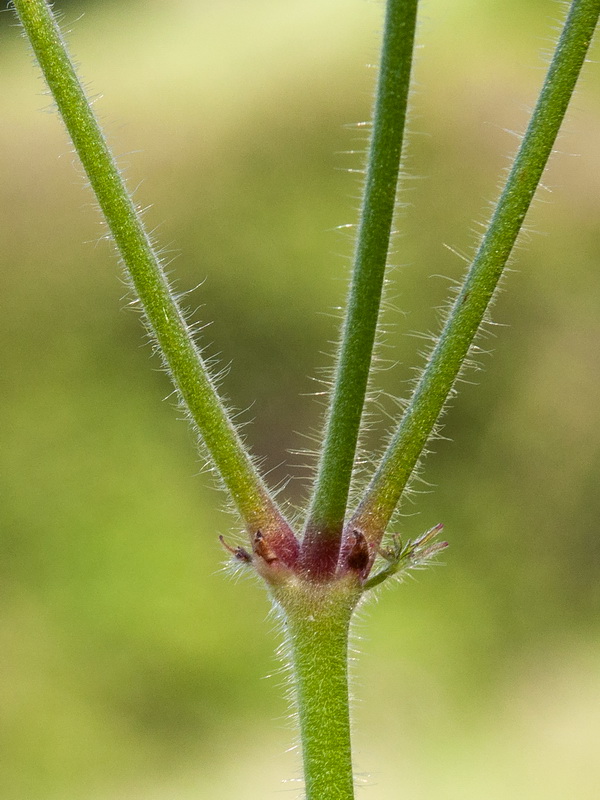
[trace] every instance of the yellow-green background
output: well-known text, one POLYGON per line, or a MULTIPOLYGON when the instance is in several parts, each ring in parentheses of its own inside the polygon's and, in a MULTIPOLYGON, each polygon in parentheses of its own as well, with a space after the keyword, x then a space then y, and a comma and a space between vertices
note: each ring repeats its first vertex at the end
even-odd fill
MULTIPOLYGON (((143 334, 77 165, 50 102, 9 12, 0 15, 1 436, 0 637, 0 796, 9 800, 166 800, 297 797, 299 772, 278 663, 273 654, 278 639, 260 586, 226 578, 217 536, 233 528, 195 453, 191 433, 166 398, 171 388, 143 334)), ((599 495, 600 237, 599 68, 592 62, 586 71, 540 199, 494 312, 497 338, 485 343, 496 351, 457 400, 424 474, 432 491, 416 496, 401 527, 410 536, 441 520, 451 543, 442 566, 384 594, 357 625, 354 706, 357 771, 365 778, 361 798, 427 800, 592 800, 600 796, 600 499, 599 495)), ((358 168, 365 131, 345 125, 368 119, 382 7, 366 0, 104 0, 63 4, 71 43, 110 137, 157 238, 174 256, 176 279, 198 321, 215 321, 201 336, 222 364, 232 364, 223 388, 249 424, 246 436, 276 481, 293 476, 287 495, 297 503, 305 492, 303 458, 285 452, 313 445, 300 435, 318 428, 320 407, 308 394, 330 358, 336 323, 331 311, 343 298, 352 240, 333 228, 355 220, 359 182, 346 168, 358 168)), ((395 246, 384 364, 378 385, 403 396, 422 342, 406 333, 436 330, 437 307, 464 265, 445 245, 469 254, 515 144, 539 85, 561 5, 549 0, 427 0, 423 5, 411 124, 409 202, 395 246)))

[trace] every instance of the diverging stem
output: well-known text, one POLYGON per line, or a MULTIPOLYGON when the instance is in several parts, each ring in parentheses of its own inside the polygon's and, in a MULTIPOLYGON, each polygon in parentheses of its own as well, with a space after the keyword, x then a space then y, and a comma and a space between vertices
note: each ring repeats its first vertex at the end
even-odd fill
POLYGON ((275 598, 283 612, 287 644, 293 672, 294 689, 302 743, 306 794, 306 800, 353 800, 354 796, 352 768, 348 684, 348 637, 351 618, 361 593, 357 580, 351 575, 335 581, 320 583, 298 580, 293 580, 274 590, 275 598))

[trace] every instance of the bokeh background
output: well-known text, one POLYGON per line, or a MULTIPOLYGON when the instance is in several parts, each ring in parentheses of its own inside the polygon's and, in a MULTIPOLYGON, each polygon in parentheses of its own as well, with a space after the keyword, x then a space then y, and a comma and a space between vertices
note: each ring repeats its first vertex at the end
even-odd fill
MULTIPOLYGON (((217 536, 237 530, 202 469, 190 432, 171 402, 169 384, 144 337, 87 188, 54 112, 25 45, 9 11, 0 14, 1 419, 0 650, 0 795, 8 800, 138 800, 297 797, 299 767, 275 649, 279 639, 261 586, 227 578, 217 536)), ((411 536, 442 520, 451 544, 442 566, 382 595, 357 625, 355 680, 356 764, 365 798, 583 800, 600 797, 600 495, 600 405, 599 64, 589 63, 540 195, 493 315, 499 326, 483 370, 464 385, 425 469, 422 492, 403 508, 402 531, 411 536)), ((318 430, 321 408, 309 395, 330 359, 352 246, 348 234, 334 228, 355 221, 361 161, 365 130, 352 124, 369 118, 382 5, 364 0, 76 0, 60 3, 72 46, 117 153, 161 243, 173 256, 175 277, 197 320, 214 323, 201 334, 209 352, 231 367, 223 387, 248 424, 245 435, 276 483, 291 476, 286 496, 296 505, 306 496, 307 459, 287 452, 313 446, 301 435, 318 430)), ((421 16, 408 164, 411 174, 395 247, 379 388, 403 396, 423 343, 410 333, 434 330, 451 281, 459 277, 490 205, 539 87, 562 5, 549 0, 424 0, 421 16)), ((383 398, 378 433, 393 405, 383 398)))

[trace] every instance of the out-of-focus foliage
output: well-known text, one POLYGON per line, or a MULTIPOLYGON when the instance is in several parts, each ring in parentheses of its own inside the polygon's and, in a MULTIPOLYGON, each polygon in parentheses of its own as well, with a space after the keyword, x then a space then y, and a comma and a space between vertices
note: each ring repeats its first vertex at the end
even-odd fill
MULTIPOLYGON (((258 586, 229 581, 219 570, 224 558, 216 539, 232 527, 200 466, 189 432, 172 408, 169 384, 145 339, 76 166, 56 115, 35 113, 48 105, 24 45, 4 13, 1 28, 0 220, 2 321, 0 611, 0 795, 11 800, 269 797, 295 772, 280 678, 260 680, 278 669, 267 602, 258 586)), ((495 351, 454 405, 424 475, 435 487, 404 507, 400 528, 411 536, 442 520, 452 546, 444 555, 446 566, 384 594, 356 630, 367 635, 357 667, 357 766, 374 786, 364 797, 590 800, 598 796, 600 551, 599 437, 600 241, 597 224, 600 183, 598 66, 589 64, 550 170, 517 255, 494 312, 497 337, 482 343, 495 351)), ((378 30, 381 7, 358 0, 193 0, 65 4, 70 40, 92 91, 105 93, 97 106, 127 173, 159 241, 173 254, 177 282, 198 322, 216 321, 200 335, 210 351, 232 367, 222 387, 249 424, 247 438, 277 480, 293 475, 287 494, 297 504, 305 494, 303 456, 286 457, 286 450, 313 446, 296 433, 319 429, 319 405, 306 396, 329 363, 336 322, 330 310, 342 303, 352 239, 332 229, 355 220, 359 180, 344 170, 358 167, 365 131, 343 125, 368 119, 378 30)), ((546 2, 430 2, 423 6, 408 164, 412 173, 395 248, 379 386, 404 396, 422 342, 406 333, 437 330, 438 307, 465 265, 447 247, 468 255, 516 141, 507 130, 522 130, 544 72, 539 47, 549 48, 559 4, 546 2)), ((380 424, 394 404, 381 397, 380 424)))

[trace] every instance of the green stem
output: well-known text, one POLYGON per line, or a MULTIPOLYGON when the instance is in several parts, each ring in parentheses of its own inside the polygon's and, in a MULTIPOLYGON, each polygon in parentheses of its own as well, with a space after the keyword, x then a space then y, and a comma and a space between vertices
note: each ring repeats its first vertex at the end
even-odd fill
POLYGON ((348 531, 359 528, 374 546, 379 542, 423 451, 464 363, 518 235, 552 149, 587 53, 600 13, 600 0, 573 0, 534 112, 491 220, 460 291, 399 426, 359 506, 348 525, 348 531))
POLYGON ((363 203, 358 233, 353 273, 326 430, 324 443, 307 524, 304 547, 309 549, 328 539, 339 544, 347 503, 374 344, 395 203, 400 160, 402 150, 418 0, 388 0, 374 117, 363 203))
POLYGON ((157 340, 174 382, 215 464, 249 529, 287 529, 281 515, 253 464, 220 399, 168 284, 163 268, 120 174, 74 68, 55 18, 45 0, 14 0, 14 4, 90 182, 146 315, 149 326, 157 340))
POLYGON ((360 592, 356 583, 351 578, 333 583, 318 583, 300 582, 286 586, 274 594, 284 611, 286 634, 293 670, 293 682, 299 720, 303 755, 306 800, 353 800, 354 796, 352 767, 348 686, 348 635, 350 620, 360 592))

